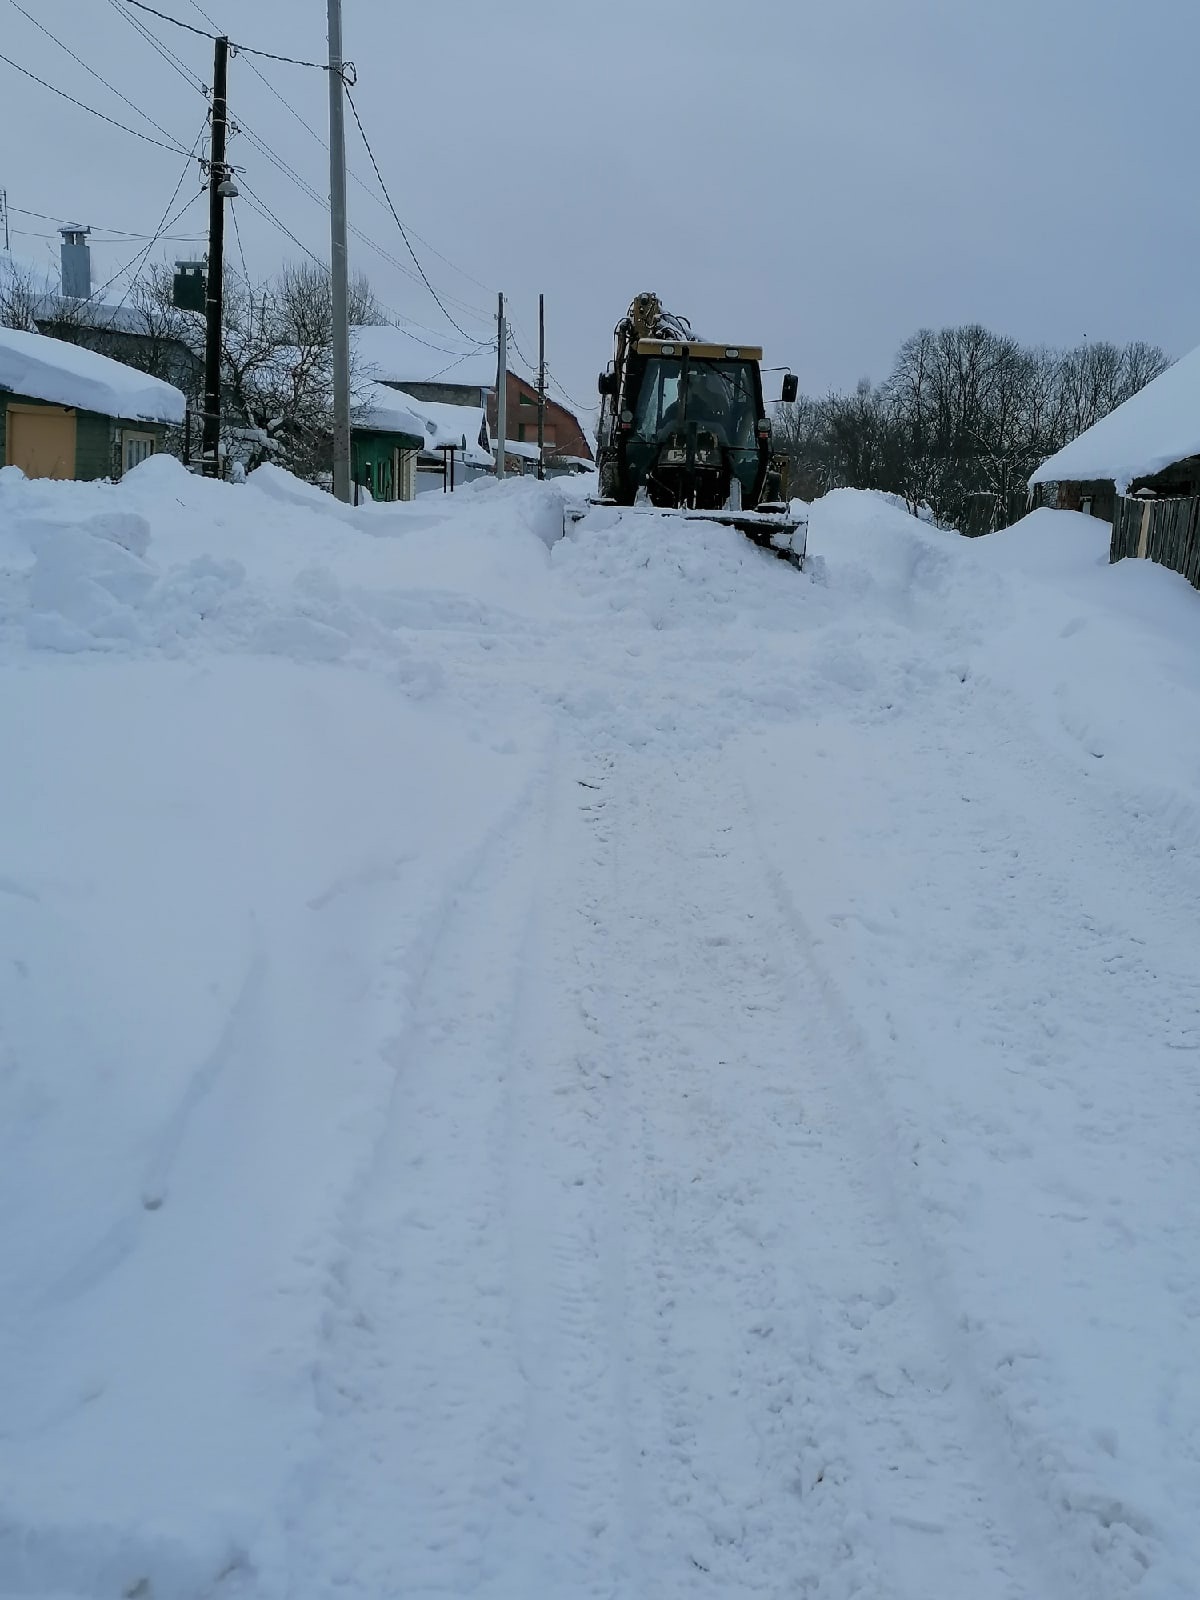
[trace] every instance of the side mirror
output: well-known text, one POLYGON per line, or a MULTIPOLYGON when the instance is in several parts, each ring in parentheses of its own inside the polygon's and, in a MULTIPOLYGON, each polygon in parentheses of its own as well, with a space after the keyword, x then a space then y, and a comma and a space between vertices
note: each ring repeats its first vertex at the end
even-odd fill
POLYGON ((611 372, 602 372, 599 376, 598 385, 599 395, 604 396, 614 393, 616 386, 616 374, 611 372))
POLYGON ((792 403, 797 399, 798 389, 798 379, 795 374, 787 373, 783 379, 781 400, 786 403, 792 403))

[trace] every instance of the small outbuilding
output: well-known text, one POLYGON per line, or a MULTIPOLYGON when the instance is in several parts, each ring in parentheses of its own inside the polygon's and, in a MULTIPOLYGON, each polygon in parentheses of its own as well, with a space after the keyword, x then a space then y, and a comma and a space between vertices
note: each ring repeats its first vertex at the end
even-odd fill
POLYGON ((352 476, 357 498, 363 489, 376 501, 407 501, 416 497, 416 459, 428 442, 429 429, 424 419, 404 403, 403 396, 381 384, 370 382, 360 386, 351 433, 352 476))
POLYGON ((1200 497, 1200 346, 1175 363, 1041 464, 1029 480, 1030 488, 1061 509, 1080 510, 1112 522, 1118 498, 1143 493, 1158 497, 1200 497))
POLYGON ((161 448, 169 429, 183 424, 187 404, 182 390, 91 350, 37 333, 0 328, 0 462, 18 467, 29 477, 65 479, 116 479, 161 448))

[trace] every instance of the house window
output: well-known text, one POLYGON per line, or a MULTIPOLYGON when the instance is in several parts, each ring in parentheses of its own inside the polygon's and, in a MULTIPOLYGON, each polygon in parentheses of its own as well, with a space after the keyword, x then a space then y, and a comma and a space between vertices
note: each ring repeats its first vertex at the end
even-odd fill
POLYGON ((125 431, 123 435, 123 474, 128 472, 156 452, 156 440, 152 433, 125 431))
POLYGON ((526 429, 527 425, 523 422, 518 424, 517 436, 518 442, 526 442, 526 429))
POLYGON ((528 395, 524 393, 520 393, 519 398, 519 404, 523 406, 532 407, 537 406, 537 401, 536 397, 528 395))

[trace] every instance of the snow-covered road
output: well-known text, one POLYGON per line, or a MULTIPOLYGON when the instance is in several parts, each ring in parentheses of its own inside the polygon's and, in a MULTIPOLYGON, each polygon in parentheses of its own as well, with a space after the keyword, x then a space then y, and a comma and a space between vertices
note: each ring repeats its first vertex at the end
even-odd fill
POLYGON ((347 514, 271 472, 241 490, 196 483, 153 461, 118 491, 0 482, 4 749, 18 752, 0 796, 0 1203, 9 1219, 0 1256, 0 1592, 7 1596, 285 1597, 799 1597, 828 1600, 1186 1600, 1200 1568, 1199 862, 1200 599, 1171 574, 1105 566, 1102 527, 1051 513, 977 546, 922 527, 877 497, 839 493, 813 507, 808 572, 799 575, 722 529, 592 515, 561 542, 555 491, 528 485, 347 514))

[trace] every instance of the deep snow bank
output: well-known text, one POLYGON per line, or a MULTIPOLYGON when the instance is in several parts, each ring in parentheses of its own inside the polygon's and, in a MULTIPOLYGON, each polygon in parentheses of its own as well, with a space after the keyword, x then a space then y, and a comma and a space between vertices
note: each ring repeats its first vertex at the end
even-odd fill
POLYGON ((594 1549, 624 1542, 642 1558, 635 1591, 716 1596, 700 1548, 753 1592, 789 1579, 755 1561, 795 1541, 760 1519, 787 1499, 744 1437, 734 1485, 720 1417, 762 1417, 772 1463, 794 1461, 813 1595, 959 1600, 948 1573, 988 1600, 1183 1600, 1196 1567, 1200 1459, 1192 1347, 1200 1278, 1187 1247, 1200 1223, 1194 1168, 1198 763, 1200 596, 1148 563, 1107 567, 1097 523, 1047 512, 982 542, 938 532, 877 496, 838 492, 812 507, 809 572, 798 575, 724 528, 595 512, 560 539, 562 490, 526 481, 349 510, 271 468, 231 488, 152 459, 118 486, 32 483, 0 471, 0 748, 0 1213, 20 1220, 0 1238, 0 1593, 59 1596, 297 1594, 316 1568, 354 1596, 374 1573, 412 1584, 395 1529, 423 1526, 420 1480, 434 1475, 430 1540, 496 1600, 567 1569, 598 1581, 594 1549), (611 1512, 650 1503, 664 1521, 640 1540, 572 1502, 574 1378, 598 1428, 594 1377, 625 1372, 646 1404, 611 1512), (958 1441, 965 1497, 1027 1546, 1043 1586, 1010 1584, 928 1498, 952 1468, 925 1459, 940 1438, 958 1441), (504 1447, 455 1410, 465 1350, 476 1348, 504 1447), (475 1340, 422 1341, 413 1282, 433 1288, 475 1340), (772 1142, 771 1190, 726 1115, 744 1091, 772 1142), (770 1064, 703 1054, 738 1011, 770 1064), (539 1307, 574 1354, 569 1368, 541 1370, 539 1307), (626 1068, 645 1076, 642 1122, 612 1098, 626 1068), (870 1235, 806 1185, 825 1173, 870 1235), (542 1096, 524 1053, 540 1051, 561 1092, 542 1096), (414 1458, 399 1418, 441 1425, 414 1458), (590 1322, 573 1296, 584 1282, 612 1294, 590 1322), (641 1310, 631 1350, 620 1344, 622 1295, 641 1310), (421 1349, 424 1411, 401 1330, 421 1349), (612 1216, 638 1191, 627 1240, 612 1216), (732 1262, 760 1300, 730 1291, 732 1262), (522 1416, 541 1455, 522 1460, 522 1416))

